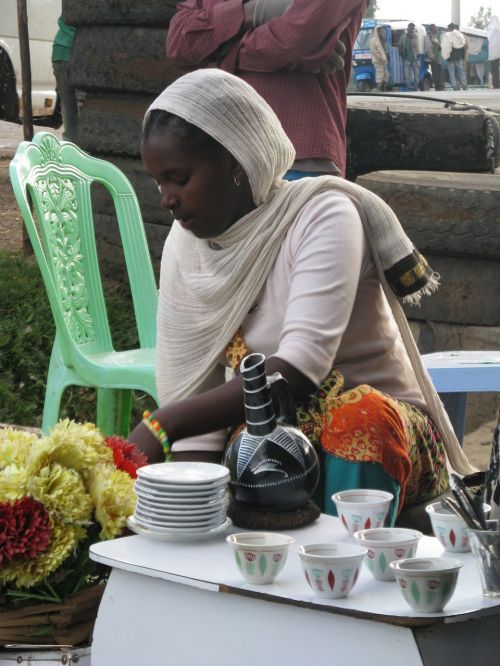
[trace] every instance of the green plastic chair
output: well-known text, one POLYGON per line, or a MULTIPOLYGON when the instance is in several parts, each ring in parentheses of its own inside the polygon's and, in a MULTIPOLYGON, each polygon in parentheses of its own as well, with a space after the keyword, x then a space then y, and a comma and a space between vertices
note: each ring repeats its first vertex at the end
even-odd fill
POLYGON ((65 388, 71 385, 97 388, 97 408, 96 423, 104 434, 128 435, 130 427, 132 390, 146 392, 157 401, 155 377, 156 314, 158 295, 138 202, 130 182, 118 168, 106 161, 92 157, 70 142, 60 141, 51 133, 39 132, 31 142, 21 142, 10 165, 10 176, 15 195, 43 278, 55 322, 56 332, 48 371, 42 425, 45 434, 59 419, 61 397, 65 388), (101 183, 110 193, 114 204, 126 262, 137 326, 140 348, 126 351, 114 351, 98 264, 91 201, 91 186, 93 182, 101 183), (32 206, 36 214, 36 223, 32 212, 32 206))

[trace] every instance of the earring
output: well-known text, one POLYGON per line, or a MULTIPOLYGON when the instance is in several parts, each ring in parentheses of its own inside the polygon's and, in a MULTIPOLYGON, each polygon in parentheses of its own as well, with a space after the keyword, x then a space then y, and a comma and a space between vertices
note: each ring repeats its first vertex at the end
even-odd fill
POLYGON ((235 173, 233 173, 233 180, 236 186, 238 187, 240 184, 240 180, 239 176, 235 173))

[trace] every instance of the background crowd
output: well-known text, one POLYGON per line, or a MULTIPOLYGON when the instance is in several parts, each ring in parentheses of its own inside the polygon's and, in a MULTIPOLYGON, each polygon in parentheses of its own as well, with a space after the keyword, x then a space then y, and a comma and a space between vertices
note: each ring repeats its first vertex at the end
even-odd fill
MULTIPOLYGON (((467 37, 456 24, 450 23, 444 31, 433 24, 429 24, 423 42, 414 23, 409 23, 406 30, 397 41, 397 46, 404 70, 404 86, 411 90, 417 90, 422 79, 422 68, 425 72, 430 68, 432 75, 432 82, 436 90, 444 90, 446 80, 454 90, 466 90, 469 84, 467 73, 467 59, 469 44, 467 37)), ((387 36, 384 26, 378 26, 374 29, 370 42, 371 57, 375 73, 376 88, 382 91, 386 89, 390 81, 387 36)), ((497 16, 493 16, 488 27, 488 42, 483 43, 488 50, 487 60, 492 88, 499 88, 500 38, 500 23, 497 16)), ((483 64, 478 61, 474 66, 476 75, 480 84, 486 84, 488 75, 483 64)))

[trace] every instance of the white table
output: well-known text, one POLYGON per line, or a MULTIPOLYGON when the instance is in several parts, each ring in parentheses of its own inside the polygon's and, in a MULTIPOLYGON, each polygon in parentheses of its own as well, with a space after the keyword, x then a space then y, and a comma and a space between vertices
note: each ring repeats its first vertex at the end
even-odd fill
MULTIPOLYGON (((323 515, 308 528, 286 532, 295 538, 284 569, 274 585, 252 586, 242 581, 224 536, 241 530, 235 527, 207 542, 181 543, 153 541, 138 535, 95 544, 91 548, 91 558, 113 567, 98 613, 92 648, 92 666, 145 666, 151 664, 183 666, 305 666, 348 665, 390 666, 439 665, 496 666, 500 665, 500 601, 483 597, 478 574, 470 552, 457 556, 464 561, 455 593, 443 612, 434 614, 417 614, 408 607, 395 583, 375 581, 365 564, 350 597, 325 601, 314 596, 306 583, 296 551, 299 544, 351 540, 337 518, 323 515)), ((424 536, 419 545, 417 556, 447 555, 436 539, 424 536)))

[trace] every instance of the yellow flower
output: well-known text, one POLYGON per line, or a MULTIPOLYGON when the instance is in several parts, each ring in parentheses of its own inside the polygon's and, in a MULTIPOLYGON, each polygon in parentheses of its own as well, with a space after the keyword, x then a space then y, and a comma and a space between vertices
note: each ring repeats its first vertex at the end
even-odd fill
POLYGON ((37 475, 29 478, 28 485, 28 491, 31 496, 43 504, 50 515, 58 521, 67 524, 89 524, 93 507, 92 501, 79 474, 74 469, 67 469, 59 464, 53 464, 42 468, 37 475))
POLYGON ((67 419, 58 423, 51 431, 49 436, 40 440, 32 449, 27 461, 28 474, 37 475, 42 468, 54 463, 58 463, 65 467, 84 473, 88 469, 99 463, 106 462, 112 462, 113 458, 111 449, 105 444, 103 436, 92 423, 78 424, 67 419))
POLYGON ((26 469, 15 464, 11 464, 0 471, 0 501, 14 501, 25 496, 27 492, 28 476, 26 469))
POLYGON ((32 433, 12 429, 12 428, 0 430, 0 470, 12 464, 19 466, 24 465, 28 454, 32 446, 38 439, 37 435, 32 433))
POLYGON ((85 530, 77 526, 54 524, 52 536, 47 550, 32 560, 14 560, 10 562, 3 562, 0 568, 0 582, 6 583, 15 581, 17 587, 30 587, 40 582, 59 567, 75 548, 77 544, 85 535, 85 530))
MULTIPOLYGON (((67 420, 58 423, 51 431, 50 435, 41 437, 22 431, 8 430, 0 431, 0 502, 12 502, 28 496, 40 502, 48 513, 53 530, 45 551, 40 548, 34 559, 25 559, 19 555, 11 561, 3 559, 0 568, 0 587, 8 584, 26 588, 35 587, 56 571, 55 577, 68 575, 63 569, 57 571, 83 540, 82 547, 87 548, 88 542, 95 540, 95 529, 100 529, 100 538, 113 538, 122 532, 127 518, 135 509, 134 481, 127 472, 116 469, 111 448, 107 446, 100 431, 92 423, 80 424, 67 420)), ((82 577, 88 576, 84 568, 82 577)))
POLYGON ((100 464, 91 470, 89 476, 89 490, 95 505, 95 517, 102 528, 99 536, 103 539, 111 539, 119 535, 124 529, 127 517, 133 513, 135 509, 136 498, 134 490, 134 480, 125 472, 115 469, 112 465, 100 464))

